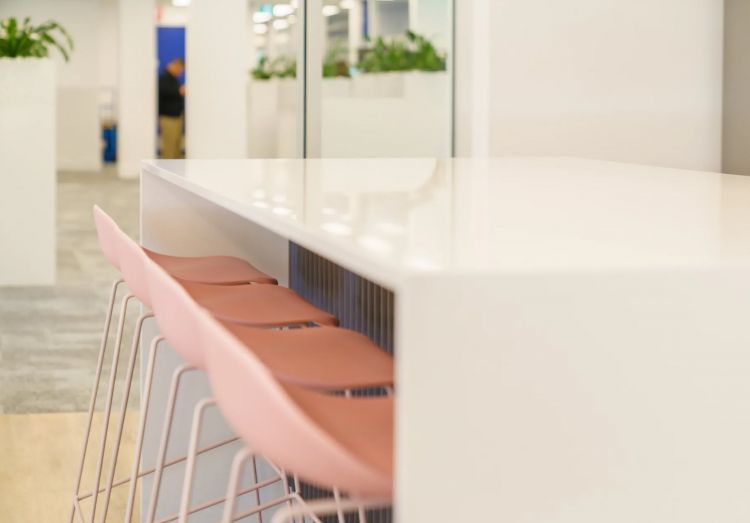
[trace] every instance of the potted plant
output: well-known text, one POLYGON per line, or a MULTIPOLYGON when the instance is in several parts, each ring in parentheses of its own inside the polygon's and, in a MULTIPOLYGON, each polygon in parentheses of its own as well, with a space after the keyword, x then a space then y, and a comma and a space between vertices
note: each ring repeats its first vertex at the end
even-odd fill
POLYGON ((408 31, 402 36, 391 38, 378 37, 371 43, 370 47, 363 52, 357 68, 363 74, 355 78, 354 92, 356 96, 404 97, 409 90, 413 90, 408 84, 414 83, 418 86, 426 85, 428 89, 435 79, 434 73, 444 72, 446 68, 446 55, 438 50, 428 38, 412 31, 408 31), (432 77, 423 81, 419 78, 428 72, 432 77))
POLYGON ((14 18, 0 19, 0 185, 0 225, 0 244, 4 253, 0 260, 0 285, 9 284, 21 285, 54 283, 56 262, 55 255, 56 160, 55 133, 56 100, 55 65, 49 57, 51 49, 56 49, 67 61, 73 48, 72 39, 60 25, 51 21, 34 26, 28 17, 21 22, 14 18))

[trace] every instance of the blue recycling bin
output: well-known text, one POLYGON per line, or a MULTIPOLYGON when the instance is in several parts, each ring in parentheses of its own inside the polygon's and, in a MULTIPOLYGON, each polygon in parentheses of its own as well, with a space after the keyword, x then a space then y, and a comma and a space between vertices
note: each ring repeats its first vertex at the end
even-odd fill
POLYGON ((116 162, 117 156, 117 126, 114 125, 102 128, 102 138, 104 142, 103 159, 104 163, 112 163, 116 162))

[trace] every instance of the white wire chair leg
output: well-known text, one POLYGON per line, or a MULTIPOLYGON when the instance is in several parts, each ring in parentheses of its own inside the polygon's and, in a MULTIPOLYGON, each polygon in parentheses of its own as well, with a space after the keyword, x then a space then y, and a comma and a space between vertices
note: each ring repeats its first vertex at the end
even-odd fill
MULTIPOLYGON (((256 456, 253 454, 251 458, 251 464, 252 480, 253 484, 257 484, 258 480, 257 463, 256 456)), ((260 489, 255 491, 256 506, 261 506, 261 502, 260 489)), ((257 515, 258 523, 263 523, 263 516, 261 511, 257 515)))
POLYGON ((101 522, 105 523, 108 511, 112 488, 114 483, 117 463, 127 411, 134 372, 135 369, 143 324, 146 319, 154 317, 152 313, 145 313, 138 317, 130 351, 127 371, 125 379, 122 402, 112 454, 112 460, 109 475, 106 484, 104 498, 102 506, 102 515, 101 522))
POLYGON ((166 410, 166 414, 159 447, 155 469, 147 519, 147 523, 153 523, 155 519, 162 475, 170 436, 176 401, 177 394, 181 378, 186 372, 197 370, 196 368, 186 365, 182 365, 174 371, 170 388, 169 397, 166 410))
POLYGON ((125 519, 125 523, 131 523, 137 485, 138 475, 145 431, 145 426, 148 415, 155 363, 159 343, 165 339, 163 336, 157 336, 152 340, 149 352, 145 381, 142 387, 142 393, 139 426, 135 444, 135 449, 130 479, 129 489, 126 507, 125 519))
POLYGON ((197 403, 194 410, 185 474, 178 518, 178 523, 185 523, 187 520, 192 492, 193 480, 198 442, 200 438, 200 431, 205 411, 216 404, 212 398, 206 398, 197 403))
MULTIPOLYGON (((210 451, 238 441, 239 437, 231 437, 198 450, 196 455, 201 455, 210 451)), ((224 502, 225 498, 220 497, 191 508, 190 513, 197 512, 210 507, 224 502)), ((165 462, 164 468, 168 468, 172 466, 187 461, 187 456, 174 458, 165 462)), ((281 481, 281 478, 277 477, 258 483, 257 488, 263 488, 281 481)), ((115 487, 126 484, 130 482, 130 475, 113 482, 113 487, 115 487)), ((138 472, 136 477, 140 479, 146 476, 154 473, 155 469, 151 468, 138 472)), ((158 520, 159 523, 167 523, 178 520, 178 515, 176 514, 158 520)), ((94 492, 88 492, 78 496, 78 502, 91 497, 94 492)), ((243 495, 254 490, 255 487, 250 487, 242 490, 240 494, 243 495)), ((78 512, 80 517, 81 523, 89 523, 83 517, 79 508, 78 512)), ((97 492, 102 493, 106 490, 102 488, 97 492)))
POLYGON ((391 499, 361 499, 351 498, 342 501, 338 501, 334 499, 311 501, 305 501, 304 504, 298 505, 291 508, 284 507, 275 513, 272 519, 271 523, 288 523, 298 516, 309 516, 314 518, 320 515, 333 514, 337 513, 341 510, 346 511, 384 508, 391 505, 391 499))
MULTIPOLYGON (((345 519, 343 509, 339 508, 337 511, 337 519, 338 523, 345 523, 345 519)), ((338 488, 334 488, 333 491, 334 499, 336 503, 340 503, 341 501, 341 497, 340 492, 338 488)))
POLYGON ((227 497, 224 508, 224 512, 221 523, 232 523, 239 488, 239 484, 243 465, 250 457, 252 453, 248 448, 244 448, 235 455, 232 465, 227 492, 227 497))
MULTIPOLYGON (((293 500, 303 505, 307 502, 299 495, 299 491, 291 493, 287 490, 284 495, 250 509, 239 514, 235 514, 236 499, 241 495, 253 489, 248 489, 238 490, 243 465, 249 459, 256 460, 256 455, 249 448, 245 447, 236 454, 232 466, 225 504, 225 511, 222 519, 222 523, 232 522, 242 520, 251 516, 262 514, 262 512, 281 505, 287 505, 291 508, 293 500)), ((286 473, 269 461, 268 463, 275 471, 279 477, 286 484, 286 473)), ((320 519, 313 515, 311 517, 313 523, 322 523, 320 519)), ((258 486, 264 485, 269 481, 268 480, 258 483, 258 486)), ((295 483, 299 483, 295 475, 295 483)))
MULTIPOLYGON (((246 488, 242 488, 238 493, 239 498, 249 493, 275 484, 282 481, 281 477, 276 477, 261 481, 246 488)), ((188 515, 190 515, 226 502, 226 496, 221 496, 191 507, 188 511, 188 515)), ((156 523, 170 523, 178 520, 179 514, 174 514, 158 520, 156 523)), ((277 504, 286 502, 291 496, 284 496, 282 500, 273 502, 270 506, 277 504)), ((264 506, 260 506, 260 510, 265 510, 269 507, 269 503, 264 506)), ((237 442, 237 439, 232 440, 237 442)), ((240 519, 236 517, 235 520, 240 519)), ((247 517, 247 515, 241 517, 247 517)))
POLYGON ((101 441, 98 458, 93 491, 97 493, 97 495, 92 496, 92 500, 91 515, 88 522, 94 523, 96 511, 104 457, 106 450, 107 435, 117 373, 119 356, 128 304, 130 300, 134 298, 134 295, 129 293, 122 299, 121 312, 118 324, 118 328, 117 335, 113 352, 110 379, 105 407, 101 441))
POLYGON ((106 314, 97 362, 95 375, 87 417, 87 423, 83 438, 77 475, 75 482, 73 497, 74 497, 70 512, 69 523, 73 523, 76 511, 85 462, 86 453, 90 437, 93 418, 103 365, 117 291, 119 286, 124 281, 118 278, 112 285, 106 314))
MULTIPOLYGON (((301 483, 298 475, 294 473, 293 478, 296 496, 301 496, 301 483)), ((295 523, 304 523, 304 517, 302 517, 299 521, 299 522, 295 519, 295 523)), ((294 506, 290 504, 290 507, 294 506)))

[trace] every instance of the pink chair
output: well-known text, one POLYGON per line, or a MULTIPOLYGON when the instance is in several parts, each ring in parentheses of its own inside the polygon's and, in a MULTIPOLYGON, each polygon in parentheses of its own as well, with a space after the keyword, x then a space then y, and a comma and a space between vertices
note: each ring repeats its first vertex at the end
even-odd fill
MULTIPOLYGON (((192 446, 190 456, 165 462, 172 416, 181 377, 186 372, 205 366, 205 354, 196 344, 198 334, 186 320, 196 299, 207 309, 225 320, 239 322, 231 327, 238 336, 255 345, 267 364, 276 369, 280 378, 315 388, 332 389, 380 386, 390 387, 393 380, 392 360, 364 337, 349 331, 327 327, 278 331, 266 331, 250 326, 263 327, 316 323, 331 325, 337 323, 334 317, 312 306, 288 289, 271 285, 232 285, 246 282, 237 275, 238 265, 229 266, 226 278, 206 270, 200 282, 198 277, 205 268, 191 272, 189 266, 162 257, 157 264, 156 257, 133 242, 107 215, 95 207, 95 216, 103 253, 119 269, 131 292, 124 298, 113 359, 113 366, 105 409, 105 430, 109 424, 114 384, 127 302, 134 297, 156 312, 162 335, 152 340, 144 385, 139 433, 136 443, 136 455, 130 477, 114 482, 115 467, 137 355, 141 325, 152 313, 141 314, 129 356, 126 383, 109 477, 104 488, 99 488, 106 440, 102 440, 96 474, 96 487, 90 494, 80 495, 80 472, 76 485, 72 515, 80 508, 80 500, 94 495, 90 521, 95 521, 97 493, 105 492, 102 521, 106 520, 111 488, 130 481, 126 521, 132 517, 137 480, 147 474, 155 474, 149 513, 153 522, 163 467, 186 460, 194 462, 197 444, 192 446), (157 348, 165 337, 188 363, 176 370, 173 376, 157 464, 153 469, 139 472, 139 466, 157 348), (322 361, 336 361, 336 364, 320 365, 322 361)), ((101 348, 87 431, 90 427, 106 339, 101 348)), ((196 407, 195 435, 199 429, 203 411, 211 402, 196 407)), ((105 329, 105 337, 108 330, 113 302, 119 281, 114 284, 105 329)), ((82 472, 88 438, 86 434, 79 468, 82 472)), ((200 451, 204 452, 235 440, 231 438, 200 451)))
MULTIPOLYGON (((244 260, 227 256, 187 257, 175 257, 143 249, 147 254, 175 277, 185 281, 222 285, 229 285, 253 283, 276 283, 275 279, 263 273, 244 260)), ((112 285, 107 308, 87 417, 87 425, 83 439, 77 476, 75 482, 73 501, 69 519, 72 523, 76 510, 80 510, 80 500, 90 497, 93 492, 82 496, 80 490, 96 400, 99 388, 117 291, 124 279, 117 279, 112 285)), ((116 374, 124 325, 129 303, 135 297, 145 302, 147 297, 143 291, 131 288, 131 292, 122 298, 119 320, 113 353, 112 366, 105 404, 103 426, 104 430, 100 446, 96 477, 97 485, 100 477, 114 390, 114 378, 116 374)), ((121 270, 116 241, 116 233, 120 230, 116 223, 98 206, 94 206, 93 212, 95 224, 101 249, 107 260, 117 269, 121 270)), ((135 339, 138 339, 143 322, 150 314, 140 316, 136 324, 135 339)), ((97 497, 94 495, 92 513, 96 512, 97 497)))
MULTIPOLYGON (((155 517, 174 413, 181 380, 185 373, 204 368, 204 351, 196 342, 197 334, 186 319, 185 303, 193 304, 193 298, 188 292, 189 288, 202 300, 201 305, 213 313, 231 312, 230 317, 244 323, 271 326, 318 322, 335 323, 336 318, 309 304, 292 291, 283 287, 272 285, 215 286, 177 281, 164 269, 147 256, 143 249, 118 228, 114 236, 122 273, 131 290, 154 311, 161 334, 187 363, 177 368, 173 374, 154 474, 148 521, 153 521, 155 517)), ((152 345, 144 387, 142 410, 126 513, 126 519, 132 512, 147 412, 148 414, 155 358, 155 346, 152 345)), ((128 386, 123 402, 114 453, 117 453, 127 405, 128 386)), ((115 473, 114 460, 105 491, 104 513, 105 517, 115 473)), ((131 380, 135 362, 136 347, 132 352, 126 383, 131 380)), ((230 443, 236 437, 220 443, 230 443)))
POLYGON ((191 297, 213 315, 222 320, 235 323, 264 328, 315 323, 322 325, 337 325, 338 321, 336 317, 308 303, 292 290, 285 287, 266 285, 220 286, 180 282, 191 297))
POLYGON ((348 390, 364 388, 389 388, 393 386, 394 373, 393 358, 370 341, 366 336, 350 330, 325 326, 303 329, 273 330, 259 329, 226 322, 221 323, 263 362, 280 381, 307 388, 326 390, 348 390))
MULTIPOLYGON (((228 423, 247 445, 246 449, 237 455, 233 467, 223 521, 228 522, 245 517, 269 506, 301 500, 298 494, 288 494, 272 503, 238 515, 234 515, 234 503, 237 495, 240 475, 245 462, 252 456, 261 455, 282 469, 287 470, 316 485, 340 488, 356 498, 349 501, 347 506, 382 505, 388 502, 392 493, 393 455, 393 413, 394 401, 392 396, 361 399, 320 394, 294 385, 280 383, 269 368, 232 333, 212 317, 195 307, 190 320, 200 329, 203 344, 207 349, 207 369, 215 401, 228 423)), ((333 504, 329 509, 333 511, 346 504, 333 504)), ((329 510, 328 502, 317 507, 329 510)), ((307 512, 314 511, 315 507, 302 508, 307 512)), ((188 477, 192 469, 188 463, 188 477)))
MULTIPOLYGON (((269 371, 287 382, 324 390, 338 390, 371 387, 391 387, 393 383, 393 359, 363 336, 347 330, 324 326, 284 330, 264 330, 237 324, 223 323, 248 344, 242 346, 245 352, 259 354, 269 371)), ((176 350, 195 366, 204 367, 215 350, 210 344, 204 343, 194 317, 197 311, 206 310, 201 302, 196 302, 185 288, 154 264, 146 263, 146 271, 154 311, 162 333, 176 350)), ((181 520, 194 510, 189 509, 192 486, 192 476, 204 411, 215 403, 207 398, 196 406, 190 441, 187 470, 181 507, 181 520)), ((168 412, 157 467, 157 471, 166 448, 171 412, 168 412)), ((158 479, 156 479, 148 514, 150 519, 154 517, 158 496, 158 479)), ((255 491, 257 504, 261 504, 258 489, 250 488, 244 493, 255 491)), ((276 481, 286 481, 280 474, 276 481)), ((170 395, 170 406, 172 402, 174 387, 170 395)), ((219 499, 208 505, 213 505, 224 500, 219 499)))
MULTIPOLYGON (((147 255, 171 275, 179 280, 217 285, 237 285, 251 283, 260 283, 277 284, 276 279, 264 273, 245 260, 229 256, 215 256, 181 257, 159 253, 143 248, 147 255)), ((115 221, 99 207, 95 205, 93 210, 95 223, 101 247, 106 258, 115 268, 120 269, 120 264, 112 233, 119 229, 115 221)))

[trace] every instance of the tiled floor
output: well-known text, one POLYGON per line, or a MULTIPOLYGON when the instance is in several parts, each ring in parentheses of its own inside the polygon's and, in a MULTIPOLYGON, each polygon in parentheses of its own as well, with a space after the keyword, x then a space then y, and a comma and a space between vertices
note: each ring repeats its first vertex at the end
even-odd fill
POLYGON ((92 205, 97 203, 113 216, 129 234, 137 238, 138 208, 138 182, 119 180, 110 169, 99 173, 63 173, 58 176, 58 284, 53 287, 0 287, 0 414, 67 412, 86 410, 109 288, 115 273, 100 253, 91 216, 92 205))

